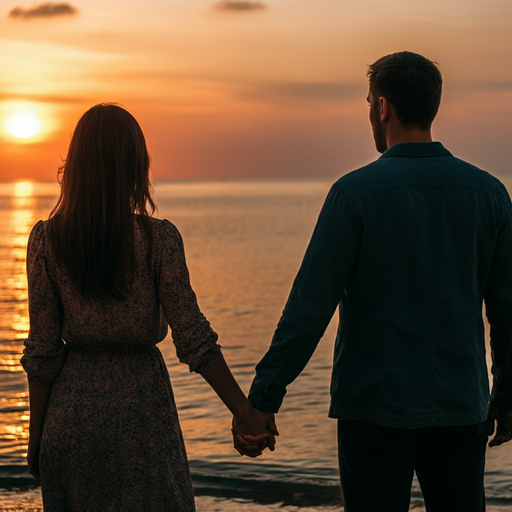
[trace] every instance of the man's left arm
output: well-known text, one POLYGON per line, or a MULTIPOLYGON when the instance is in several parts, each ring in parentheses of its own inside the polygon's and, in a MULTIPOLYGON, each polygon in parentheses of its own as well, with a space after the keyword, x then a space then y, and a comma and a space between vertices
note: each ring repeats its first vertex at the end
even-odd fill
POLYGON ((496 434, 489 446, 495 446, 512 439, 512 205, 505 191, 506 199, 502 219, 489 273, 485 296, 486 312, 491 327, 491 346, 493 385, 489 407, 489 435, 496 434))
POLYGON ((360 242, 360 230, 352 208, 340 185, 334 184, 325 201, 301 266, 293 284, 291 292, 268 351, 256 367, 256 374, 248 397, 254 406, 266 412, 277 413, 280 407, 288 385, 298 376, 307 364, 332 317, 357 264, 360 242))

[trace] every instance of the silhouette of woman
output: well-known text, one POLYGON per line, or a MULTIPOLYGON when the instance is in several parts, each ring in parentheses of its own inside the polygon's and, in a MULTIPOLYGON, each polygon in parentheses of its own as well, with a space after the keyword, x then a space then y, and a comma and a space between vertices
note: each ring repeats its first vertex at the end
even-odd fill
POLYGON ((27 267, 29 294, 30 330, 21 362, 28 375, 30 398, 30 434, 27 460, 31 474, 41 480, 44 511, 158 511, 189 512, 195 510, 192 486, 183 440, 168 373, 157 344, 164 339, 170 325, 178 358, 207 380, 234 415, 238 434, 257 436, 258 442, 242 451, 256 457, 267 443, 273 448, 273 426, 264 414, 251 407, 223 359, 216 335, 197 305, 196 297, 190 285, 181 236, 173 223, 151 217, 154 210, 148 173, 150 161, 142 131, 132 115, 116 104, 99 104, 85 113, 76 126, 61 173, 61 194, 48 220, 36 223, 28 242, 27 267))

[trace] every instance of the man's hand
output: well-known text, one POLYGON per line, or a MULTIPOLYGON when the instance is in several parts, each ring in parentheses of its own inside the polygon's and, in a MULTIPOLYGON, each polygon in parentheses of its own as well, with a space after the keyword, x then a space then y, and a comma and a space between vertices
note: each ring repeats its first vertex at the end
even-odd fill
POLYGON ((234 448, 242 455, 253 457, 261 455, 263 450, 268 447, 273 452, 275 448, 275 436, 279 435, 275 423, 273 413, 267 413, 254 408, 241 418, 233 417, 232 429, 234 448))
POLYGON ((512 439, 512 411, 507 411, 499 409, 489 404, 488 411, 488 435, 491 436, 495 433, 494 438, 489 443, 489 447, 498 446, 512 439))

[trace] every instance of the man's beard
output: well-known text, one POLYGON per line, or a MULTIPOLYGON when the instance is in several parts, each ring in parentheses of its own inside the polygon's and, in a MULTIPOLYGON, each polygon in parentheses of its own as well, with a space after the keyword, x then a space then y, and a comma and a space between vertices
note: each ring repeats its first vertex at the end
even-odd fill
POLYGON ((382 129, 382 127, 380 124, 374 127, 373 135, 376 147, 376 148, 379 153, 383 153, 388 149, 387 144, 386 138, 382 129))
POLYGON ((388 148, 385 134, 376 108, 371 107, 371 121, 374 139, 377 151, 381 153, 385 152, 388 148))

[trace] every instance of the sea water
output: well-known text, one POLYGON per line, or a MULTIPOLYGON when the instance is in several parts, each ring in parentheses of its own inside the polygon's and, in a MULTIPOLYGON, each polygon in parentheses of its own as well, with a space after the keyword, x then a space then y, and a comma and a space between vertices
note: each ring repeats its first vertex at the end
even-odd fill
MULTIPOLYGON (((292 181, 156 183, 154 196, 158 207, 157 217, 170 219, 182 233, 192 285, 198 297, 199 305, 217 332, 227 361, 244 391, 249 389, 255 365, 266 351, 312 232, 317 217, 332 180, 292 181)), ((302 375, 290 387, 276 421, 280 432, 275 453, 266 452, 256 460, 239 456, 232 447, 229 412, 202 378, 177 361, 171 336, 159 345, 167 363, 178 407, 193 478, 199 512, 225 511, 268 512, 274 510, 290 512, 304 508, 327 511, 341 509, 336 444, 336 421, 327 418, 330 376, 336 323, 334 318, 302 375)), ((59 186, 53 183, 15 184, 0 184, 0 510, 41 510, 39 487, 26 470, 25 461, 29 414, 26 378, 19 360, 28 329, 27 291, 25 272, 25 257, 27 238, 31 228, 40 219, 45 219, 55 203, 59 186)), ((512 510, 512 444, 488 450, 486 480, 488 511, 512 510)), ((423 510, 418 484, 414 482, 410 509, 423 510)))

